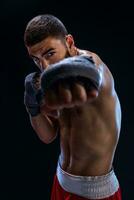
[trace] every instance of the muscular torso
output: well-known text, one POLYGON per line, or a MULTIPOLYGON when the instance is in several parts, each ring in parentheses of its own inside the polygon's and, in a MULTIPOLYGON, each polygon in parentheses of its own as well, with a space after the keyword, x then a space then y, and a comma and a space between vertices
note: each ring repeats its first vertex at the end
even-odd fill
MULTIPOLYGON (((114 89, 114 85, 111 73, 104 64, 103 73, 103 83, 98 96, 94 101, 90 103, 86 103, 81 106, 77 106, 73 108, 63 109, 60 113, 59 121, 60 129, 60 142, 61 148, 60 163, 62 168, 66 171, 72 174, 86 176, 102 175, 107 173, 111 169, 114 155, 119 136, 121 119, 121 115, 120 104, 118 98, 114 89)), ((97 65, 101 64, 99 59, 95 58, 91 53, 97 65)), ((88 54, 90 55, 90 51, 88 54)))

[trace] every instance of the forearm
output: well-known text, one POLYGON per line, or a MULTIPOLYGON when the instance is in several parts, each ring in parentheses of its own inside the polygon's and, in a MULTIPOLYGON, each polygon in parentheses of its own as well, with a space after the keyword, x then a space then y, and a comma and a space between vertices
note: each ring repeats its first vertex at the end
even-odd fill
POLYGON ((52 122, 48 117, 41 114, 36 115, 38 116, 32 117, 30 115, 30 118, 31 124, 33 128, 37 134, 38 136, 41 140, 42 141, 47 144, 52 142, 55 138, 57 134, 57 126, 56 128, 55 123, 52 122))

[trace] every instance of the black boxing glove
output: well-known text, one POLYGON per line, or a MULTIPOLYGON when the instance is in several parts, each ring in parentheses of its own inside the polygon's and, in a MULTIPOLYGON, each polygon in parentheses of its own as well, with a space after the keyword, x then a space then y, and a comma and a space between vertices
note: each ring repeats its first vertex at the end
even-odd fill
POLYGON ((39 78, 40 80, 40 73, 38 72, 33 72, 26 76, 25 81, 25 86, 24 99, 24 103, 26 107, 27 112, 33 117, 38 115, 40 112, 40 102, 42 97, 42 93, 40 87, 39 78))
POLYGON ((46 93, 48 89, 55 88, 57 83, 57 86, 59 82, 65 82, 65 81, 70 84, 76 81, 76 82, 79 81, 84 84, 85 88, 89 89, 93 87, 97 90, 99 90, 102 82, 102 74, 100 70, 96 67, 94 62, 92 58, 88 56, 86 56, 80 55, 82 56, 77 56, 66 58, 54 64, 50 65, 50 67, 41 74, 41 84, 42 92, 46 93))

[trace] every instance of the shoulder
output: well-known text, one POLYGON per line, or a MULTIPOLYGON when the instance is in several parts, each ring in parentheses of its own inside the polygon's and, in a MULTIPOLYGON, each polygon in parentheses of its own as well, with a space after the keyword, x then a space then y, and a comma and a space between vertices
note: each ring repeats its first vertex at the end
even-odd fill
POLYGON ((109 93, 113 94, 114 90, 115 92, 114 87, 114 79, 112 74, 108 67, 102 60, 100 57, 100 56, 93 52, 85 50, 80 50, 79 48, 78 52, 79 50, 79 55, 85 55, 91 57, 92 57, 93 60, 96 66, 100 71, 101 69, 103 79, 102 84, 102 90, 109 93))
POLYGON ((85 55, 91 57, 92 57, 93 61, 95 62, 96 66, 98 66, 102 64, 104 64, 100 57, 95 53, 90 51, 78 49, 78 54, 81 55, 85 55))

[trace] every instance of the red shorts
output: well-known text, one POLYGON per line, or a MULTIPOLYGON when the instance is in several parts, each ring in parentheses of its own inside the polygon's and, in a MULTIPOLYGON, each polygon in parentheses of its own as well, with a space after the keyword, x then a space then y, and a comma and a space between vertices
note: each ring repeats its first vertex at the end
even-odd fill
MULTIPOLYGON (((88 199, 83 197, 77 196, 79 195, 72 194, 68 192, 65 191, 60 185, 58 181, 57 176, 55 176, 54 179, 52 190, 51 196, 51 200, 90 200, 88 199)), ((107 198, 106 198, 100 200, 121 200, 121 195, 120 188, 115 194, 107 198)))

